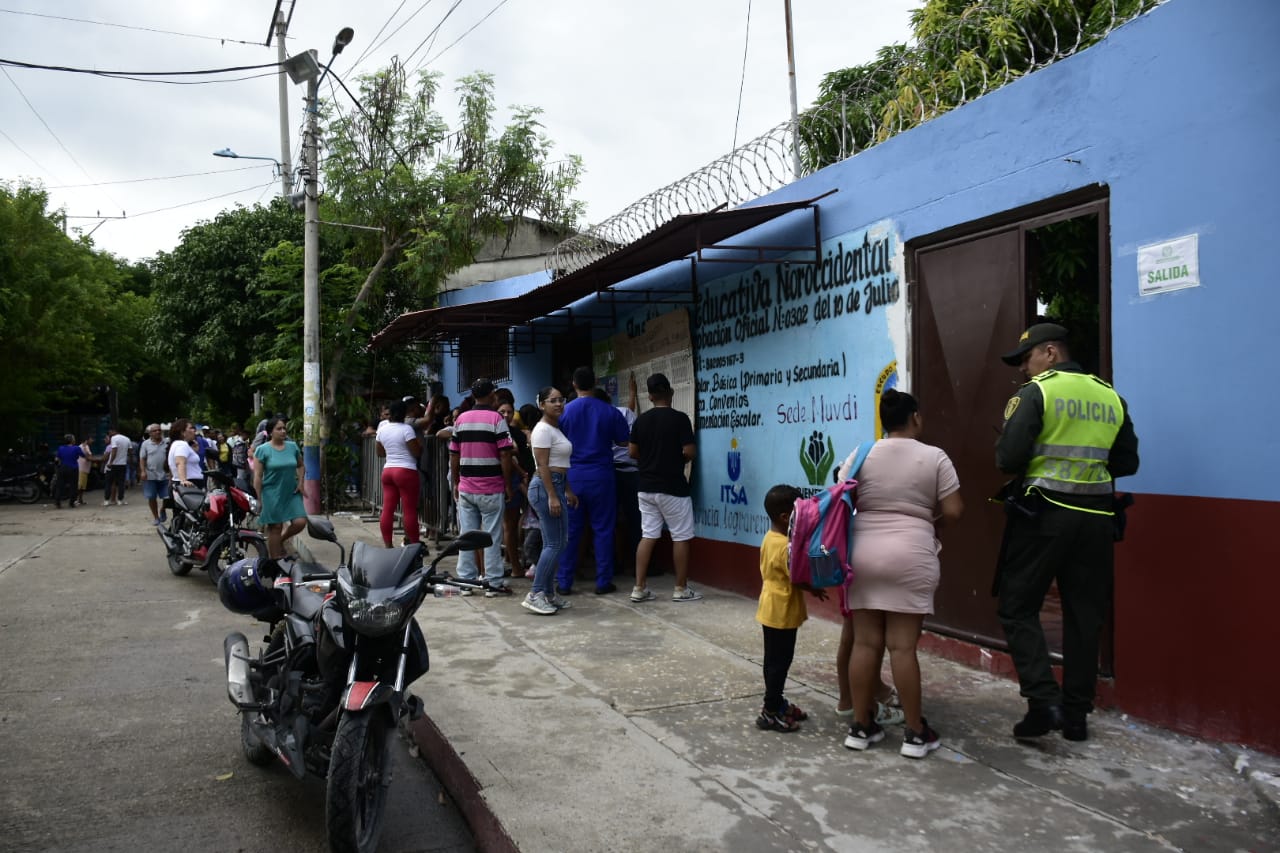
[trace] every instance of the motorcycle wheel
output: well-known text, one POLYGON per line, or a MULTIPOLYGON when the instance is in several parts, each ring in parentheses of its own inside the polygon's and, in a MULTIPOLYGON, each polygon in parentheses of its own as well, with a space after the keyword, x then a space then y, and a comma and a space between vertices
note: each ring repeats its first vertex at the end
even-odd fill
POLYGON ((380 708, 371 712, 343 713, 333 742, 326 795, 326 824, 331 851, 335 853, 372 853, 376 849, 382 828, 390 779, 390 726, 385 712, 380 708))
MULTIPOLYGON (((167 555, 168 566, 172 574, 176 576, 186 576, 191 570, 192 564, 183 560, 180 554, 169 552, 167 555)), ((179 518, 175 515, 171 523, 170 532, 175 540, 179 540, 179 518)))
POLYGON ((220 578, 229 566, 253 552, 260 559, 265 559, 268 555, 265 541, 255 538, 249 538, 234 540, 224 536, 212 545, 206 559, 205 568, 211 582, 216 586, 220 578))
POLYGON ((24 504, 32 504, 37 502, 40 497, 40 489, 38 484, 32 481, 27 481, 17 486, 17 497, 20 502, 24 504))
POLYGON ((274 755, 271 751, 259 738, 253 730, 251 723, 251 712, 241 712, 241 743, 244 756, 251 764, 258 766, 266 766, 272 763, 274 755))

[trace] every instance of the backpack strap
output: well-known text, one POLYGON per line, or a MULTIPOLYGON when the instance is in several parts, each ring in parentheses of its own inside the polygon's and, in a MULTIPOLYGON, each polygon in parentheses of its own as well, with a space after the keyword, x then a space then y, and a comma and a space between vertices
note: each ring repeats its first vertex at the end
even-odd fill
POLYGON ((847 479, 856 479, 858 473, 867 456, 876 442, 873 438, 873 441, 861 443, 854 451, 854 461, 847 475, 847 479))

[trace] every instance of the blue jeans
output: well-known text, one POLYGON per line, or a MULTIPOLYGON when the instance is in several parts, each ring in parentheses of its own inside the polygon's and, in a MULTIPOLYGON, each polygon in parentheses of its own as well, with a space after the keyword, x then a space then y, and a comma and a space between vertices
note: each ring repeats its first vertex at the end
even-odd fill
MULTIPOLYGON (((486 577, 494 587, 504 585, 502 562, 502 520, 505 497, 503 492, 486 494, 459 492, 457 515, 460 531, 479 529, 489 533, 492 539, 492 545, 484 550, 486 577)), ((465 551, 458 554, 457 577, 465 579, 474 579, 479 575, 474 551, 465 551)))
POLYGON ((561 588, 571 588, 575 577, 579 544, 589 518, 593 536, 593 546, 596 570, 595 587, 599 589, 612 582, 614 573, 613 552, 617 512, 617 499, 615 491, 615 479, 611 467, 603 476, 573 475, 577 468, 570 468, 569 481, 579 500, 577 508, 569 511, 568 532, 565 547, 561 554, 557 580, 561 588))
POLYGON ((550 477, 562 507, 560 516, 552 516, 549 507, 549 496, 540 476, 535 474, 532 478, 528 490, 529 499, 538 517, 543 545, 535 569, 532 591, 541 591, 549 596, 554 595, 554 578, 559 554, 564 546, 567 536, 568 507, 565 501, 565 489, 566 479, 564 474, 552 473, 550 477))

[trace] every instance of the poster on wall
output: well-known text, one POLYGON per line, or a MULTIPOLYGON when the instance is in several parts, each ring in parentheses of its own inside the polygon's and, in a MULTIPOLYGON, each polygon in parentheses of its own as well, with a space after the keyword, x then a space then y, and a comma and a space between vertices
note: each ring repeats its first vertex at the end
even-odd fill
POLYGON ((678 309, 659 314, 656 308, 637 312, 626 319, 623 331, 605 340, 596 342, 593 347, 593 368, 600 383, 611 396, 615 405, 629 406, 629 379, 634 375, 638 387, 637 414, 651 408, 646 391, 646 379, 654 373, 662 373, 667 377, 674 391, 673 407, 691 415, 694 410, 694 377, 692 343, 688 310, 678 309))
POLYGON ((1137 255, 1140 294, 1144 296, 1199 286, 1200 282, 1198 258, 1198 234, 1193 234, 1170 241, 1139 247, 1137 255))
POLYGON ((810 495, 832 483, 838 466, 862 442, 872 440, 878 432, 878 401, 884 390, 898 385, 900 350, 905 347, 906 317, 902 244, 891 222, 885 221, 823 241, 819 265, 775 261, 703 285, 694 329, 697 399, 694 419, 700 453, 693 483, 697 536, 755 546, 770 526, 762 504, 766 492, 775 484, 791 484, 810 495))

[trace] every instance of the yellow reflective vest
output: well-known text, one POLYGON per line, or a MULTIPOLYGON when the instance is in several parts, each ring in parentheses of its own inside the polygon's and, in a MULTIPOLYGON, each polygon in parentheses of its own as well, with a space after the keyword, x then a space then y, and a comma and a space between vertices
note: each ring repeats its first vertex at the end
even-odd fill
POLYGON ((1039 487, 1067 494, 1096 496, 1111 494, 1113 490, 1112 478, 1107 467, 1110 450, 1124 421, 1123 405, 1119 396, 1110 385, 1097 377, 1087 374, 1049 370, 1033 378, 1043 397, 1043 427, 1024 478, 1024 486, 1028 489, 1039 487))

